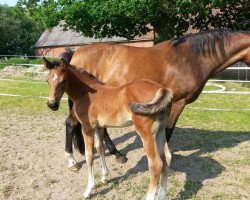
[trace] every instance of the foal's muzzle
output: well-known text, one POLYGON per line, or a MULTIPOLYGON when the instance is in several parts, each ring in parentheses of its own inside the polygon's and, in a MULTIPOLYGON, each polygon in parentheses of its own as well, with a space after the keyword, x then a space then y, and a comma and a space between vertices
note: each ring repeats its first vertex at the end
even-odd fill
POLYGON ((48 100, 47 105, 51 110, 56 111, 59 109, 60 102, 55 100, 51 100, 53 101, 49 101, 48 100))

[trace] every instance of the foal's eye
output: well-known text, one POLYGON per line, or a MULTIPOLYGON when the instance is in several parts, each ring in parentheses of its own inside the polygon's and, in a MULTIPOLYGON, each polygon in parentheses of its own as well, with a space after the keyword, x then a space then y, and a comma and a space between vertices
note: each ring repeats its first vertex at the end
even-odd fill
POLYGON ((63 80, 61 83, 64 87, 66 80, 63 80))

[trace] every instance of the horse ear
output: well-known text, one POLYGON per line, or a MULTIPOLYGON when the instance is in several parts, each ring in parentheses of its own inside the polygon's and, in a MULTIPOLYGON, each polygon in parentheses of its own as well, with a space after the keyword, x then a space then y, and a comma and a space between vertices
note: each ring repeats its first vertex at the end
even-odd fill
POLYGON ((68 64, 62 57, 61 60, 59 64, 59 66, 63 69, 61 70, 66 70, 68 65, 68 64))
POLYGON ((55 67, 53 65, 53 64, 44 57, 43 56, 42 61, 43 63, 46 68, 50 70, 55 67))

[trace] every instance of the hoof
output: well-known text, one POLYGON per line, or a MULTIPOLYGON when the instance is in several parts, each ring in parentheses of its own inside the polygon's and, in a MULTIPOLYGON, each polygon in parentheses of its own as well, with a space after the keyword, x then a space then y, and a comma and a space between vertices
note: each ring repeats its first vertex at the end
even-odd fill
POLYGON ((107 178, 106 177, 102 177, 101 182, 105 184, 108 182, 107 178))
POLYGON ((85 200, 86 199, 89 199, 91 197, 91 193, 89 191, 85 191, 83 196, 85 200))
POLYGON ((75 172, 77 171, 82 167, 77 163, 73 165, 68 167, 69 170, 75 172))
POLYGON ((118 156, 116 157, 116 161, 121 164, 123 164, 127 162, 128 160, 128 158, 127 157, 122 155, 123 156, 118 156))

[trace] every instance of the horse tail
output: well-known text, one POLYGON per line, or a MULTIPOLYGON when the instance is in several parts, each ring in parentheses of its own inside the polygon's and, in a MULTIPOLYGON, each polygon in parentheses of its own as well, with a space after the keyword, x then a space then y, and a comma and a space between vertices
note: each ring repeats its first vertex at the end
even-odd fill
POLYGON ((72 57, 74 53, 74 51, 69 49, 67 50, 63 53, 60 55, 60 58, 64 59, 67 63, 70 63, 72 57))
POLYGON ((166 89, 162 88, 160 88, 156 93, 156 94, 153 100, 150 102, 146 104, 135 102, 130 102, 129 106, 132 111, 137 114, 146 115, 150 115, 161 112, 162 111, 166 109, 171 102, 173 97, 173 96, 172 92, 166 89))

